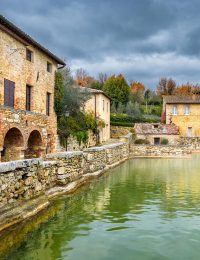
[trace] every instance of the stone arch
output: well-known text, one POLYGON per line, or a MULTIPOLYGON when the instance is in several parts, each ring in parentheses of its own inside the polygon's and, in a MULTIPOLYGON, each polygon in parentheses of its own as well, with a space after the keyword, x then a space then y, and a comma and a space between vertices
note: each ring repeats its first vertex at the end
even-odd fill
POLYGON ((42 136, 38 130, 33 130, 30 134, 27 143, 27 148, 25 152, 25 157, 26 159, 33 158, 38 158, 42 156, 44 148, 43 147, 43 143, 42 136))
POLYGON ((1 153, 1 161, 5 162, 7 161, 18 160, 23 158, 24 156, 24 140, 23 136, 21 132, 18 128, 14 127, 8 130, 4 138, 3 150, 1 153))

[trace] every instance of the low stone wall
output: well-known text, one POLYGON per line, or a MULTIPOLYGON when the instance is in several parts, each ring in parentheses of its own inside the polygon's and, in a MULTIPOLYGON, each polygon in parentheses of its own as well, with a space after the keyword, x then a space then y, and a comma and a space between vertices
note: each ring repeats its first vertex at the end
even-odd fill
POLYGON ((76 151, 72 152, 64 152, 52 154, 47 155, 47 159, 50 160, 55 160, 57 163, 57 169, 56 173, 57 177, 56 176, 57 183, 55 184, 61 185, 65 185, 70 182, 74 181, 80 178, 83 174, 83 152, 79 151, 76 151))
MULTIPOLYGON (((130 132, 134 132, 134 127, 129 127, 117 126, 111 126, 111 130, 110 128, 111 134, 111 138, 116 139, 121 138, 121 136, 129 134, 130 132)), ((134 124, 132 125, 134 126, 134 124)))
POLYGON ((186 156, 190 154, 191 154, 191 149, 187 147, 183 146, 165 145, 138 145, 132 144, 130 148, 130 155, 133 157, 179 157, 186 156))
POLYGON ((178 144, 181 145, 187 146, 189 148, 195 151, 196 150, 200 150, 200 137, 180 137, 178 141, 178 144))
POLYGON ((45 162, 41 159, 32 159, 28 160, 22 160, 10 162, 0 163, 0 207, 13 203, 19 200, 21 201, 25 199, 29 199, 37 196, 41 194, 41 192, 55 185, 56 181, 57 163, 53 161, 49 162, 45 162))
POLYGON ((85 149, 84 151, 64 152, 46 155, 46 162, 41 159, 34 159, 14 161, 12 162, 0 163, 0 209, 8 204, 14 204, 17 202, 22 202, 25 200, 29 200, 43 194, 48 190, 56 186, 63 186, 80 179, 85 175, 83 174, 93 173, 104 170, 106 167, 114 165, 129 157, 129 145, 124 142, 120 142, 120 143, 85 149))

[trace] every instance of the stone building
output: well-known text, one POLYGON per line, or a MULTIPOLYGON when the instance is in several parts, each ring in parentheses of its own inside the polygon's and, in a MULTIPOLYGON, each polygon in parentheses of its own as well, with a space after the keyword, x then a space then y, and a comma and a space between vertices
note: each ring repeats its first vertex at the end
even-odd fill
POLYGON ((191 96, 164 96, 163 99, 163 110, 165 114, 166 122, 166 124, 170 124, 172 123, 179 127, 179 131, 181 136, 186 137, 196 137, 200 136, 200 96, 198 95, 193 95, 191 96))
MULTIPOLYGON (((102 122, 103 124, 98 126, 99 132, 99 137, 98 135, 99 141, 100 143, 104 142, 110 139, 110 99, 103 91, 95 89, 87 88, 86 91, 90 94, 90 98, 89 99, 85 104, 84 110, 87 112, 89 112, 93 113, 97 120, 102 122)), ((86 88, 82 87, 80 88, 84 89, 86 88)))
POLYGON ((65 63, 48 50, 42 46, 32 38, 2 16, 0 16, 0 52, 1 56, 0 63, 0 152, 0 161, 6 161, 34 157, 39 157, 47 153, 55 151, 57 130, 56 127, 56 116, 53 107, 55 73, 59 65, 64 67, 65 63))
POLYGON ((162 143, 162 139, 167 139, 169 144, 173 145, 176 144, 179 138, 179 130, 177 126, 173 124, 169 124, 151 123, 136 123, 134 127, 135 132, 136 136, 137 139, 141 139, 148 140, 150 144, 154 145, 158 145, 162 143))

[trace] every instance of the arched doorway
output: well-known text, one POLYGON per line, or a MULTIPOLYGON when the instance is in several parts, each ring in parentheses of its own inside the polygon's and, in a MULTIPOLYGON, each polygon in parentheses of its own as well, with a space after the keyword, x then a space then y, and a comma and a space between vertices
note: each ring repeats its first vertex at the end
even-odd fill
POLYGON ((41 135, 39 131, 35 130, 31 132, 29 138, 28 137, 27 149, 25 153, 25 158, 38 158, 42 156, 43 148, 43 144, 41 135))
POLYGON ((24 141, 23 136, 22 134, 18 128, 11 128, 6 134, 4 140, 3 150, 1 153, 1 161, 3 162, 17 160, 21 159, 25 156, 23 156, 24 141))

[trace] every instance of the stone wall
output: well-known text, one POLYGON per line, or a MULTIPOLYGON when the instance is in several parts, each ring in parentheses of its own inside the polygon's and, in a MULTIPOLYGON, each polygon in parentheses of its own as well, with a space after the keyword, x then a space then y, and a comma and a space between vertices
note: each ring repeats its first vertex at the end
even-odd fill
POLYGON ((111 130, 110 128, 111 134, 111 138, 117 139, 122 137, 121 136, 129 134, 129 133, 134 131, 134 128, 132 127, 114 126, 111 126, 111 130))
POLYGON ((84 151, 62 152, 47 155, 46 160, 41 159, 33 159, 13 161, 11 162, 0 163, 0 208, 8 204, 11 204, 17 202, 22 202, 27 199, 31 199, 39 195, 45 194, 46 191, 55 186, 62 186, 80 179, 86 174, 90 173, 94 173, 98 171, 102 171, 108 167, 118 164, 129 157, 129 144, 125 142, 120 142, 120 143, 85 149, 84 151))
POLYGON ((200 150, 200 137, 180 137, 179 140, 178 144, 181 145, 187 146, 189 148, 195 151, 198 150, 200 150))
POLYGON ((90 130, 88 130, 88 138, 87 143, 81 143, 81 144, 78 142, 76 137, 70 136, 67 141, 67 151, 79 151, 89 147, 93 147, 93 146, 97 145, 97 138, 95 134, 90 130))
POLYGON ((130 155, 133 157, 177 157, 188 156, 190 153, 191 155, 191 149, 185 146, 164 145, 138 145, 132 144, 130 147, 130 155))
POLYGON ((162 139, 166 139, 168 140, 168 144, 171 145, 175 145, 177 144, 179 139, 179 135, 172 135, 162 134, 164 135, 154 134, 156 135, 150 134, 143 135, 141 134, 137 134, 137 139, 143 139, 148 140, 151 145, 154 145, 155 138, 159 138, 161 143, 162 139))
POLYGON ((0 207, 19 201, 21 201, 35 197, 41 194, 45 190, 52 187, 56 184, 57 174, 57 163, 53 161, 49 162, 45 162, 40 159, 30 159, 28 160, 21 160, 12 162, 2 163, 0 165, 0 207))
MULTIPOLYGON (((4 156, 5 152, 5 148, 9 148, 7 150, 8 157, 4 157, 3 161, 13 160, 17 158, 18 160, 25 157, 25 150, 29 151, 28 146, 28 139, 32 131, 38 131, 38 135, 41 135, 42 142, 38 150, 38 148, 37 142, 34 146, 34 150, 38 151, 34 153, 35 158, 46 153, 55 152, 55 137, 57 133, 56 115, 53 108, 55 77, 55 73, 57 70, 57 63, 51 58, 37 48, 29 45, 28 47, 33 53, 33 60, 29 62, 26 58, 26 45, 25 45, 14 37, 4 31, 0 30, 0 51, 1 55, 0 64, 0 150, 4 156), (4 106, 4 89, 5 79, 14 82, 14 108, 9 108, 4 106), (21 134, 21 141, 16 150, 14 145, 10 143, 8 144, 5 139, 6 135, 10 129, 15 130, 21 134), (31 112, 26 111, 26 85, 31 86, 31 112), (46 98, 47 92, 51 94, 50 101, 50 115, 46 116, 46 98), (47 72, 47 62, 52 63, 52 72, 47 72), (16 151, 13 153, 9 153, 14 150, 16 151)), ((33 155, 33 150, 31 152, 33 155)))

